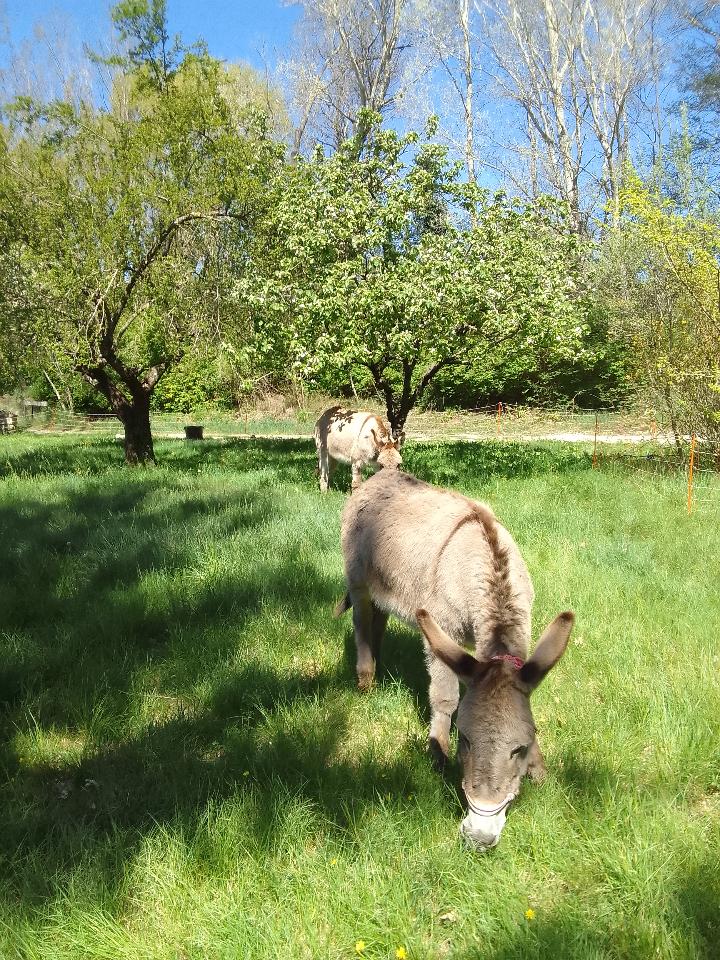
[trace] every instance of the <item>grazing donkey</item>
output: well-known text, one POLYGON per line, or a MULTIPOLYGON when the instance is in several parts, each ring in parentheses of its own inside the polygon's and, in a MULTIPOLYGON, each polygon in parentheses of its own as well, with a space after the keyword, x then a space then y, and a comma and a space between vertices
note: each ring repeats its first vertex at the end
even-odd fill
POLYGON ((433 487, 408 474, 392 470, 372 476, 347 502, 342 517, 342 545, 348 594, 335 608, 336 617, 352 606, 359 687, 366 690, 372 683, 376 658, 390 612, 421 628, 425 640, 431 712, 430 747, 441 766, 447 759, 451 718, 459 703, 457 722, 464 788, 469 810, 459 829, 462 835, 477 849, 486 850, 498 843, 509 805, 518 793, 523 774, 540 780, 545 772, 529 701, 530 694, 564 653, 574 620, 572 612, 560 613, 544 631, 532 656, 527 660, 534 593, 528 570, 510 534, 496 519, 490 508, 452 491, 433 487), (460 704, 458 677, 467 688, 460 704), (474 645, 475 657, 464 651, 461 644, 474 645))
POLYGON ((317 421, 314 432, 319 464, 320 490, 327 493, 333 470, 337 462, 350 464, 352 472, 352 491, 361 484, 363 467, 398 467, 403 462, 399 450, 400 441, 392 438, 389 428, 381 417, 367 412, 354 412, 335 405, 325 411, 317 421))

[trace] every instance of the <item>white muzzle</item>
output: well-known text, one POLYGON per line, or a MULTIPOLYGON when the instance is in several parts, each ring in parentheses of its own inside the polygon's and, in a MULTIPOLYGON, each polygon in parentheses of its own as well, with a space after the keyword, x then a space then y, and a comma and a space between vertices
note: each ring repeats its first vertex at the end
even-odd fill
POLYGON ((468 813, 460 826, 460 832, 465 841, 477 851, 485 851, 494 847, 499 841, 506 819, 508 807, 517 794, 509 793, 505 799, 493 807, 485 807, 477 805, 466 795, 468 803, 468 813))

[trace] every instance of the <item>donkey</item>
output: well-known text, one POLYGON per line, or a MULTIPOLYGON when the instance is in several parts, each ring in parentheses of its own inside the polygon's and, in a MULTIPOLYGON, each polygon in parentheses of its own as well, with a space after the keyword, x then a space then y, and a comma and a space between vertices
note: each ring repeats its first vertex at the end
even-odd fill
POLYGON ((337 405, 326 410, 316 422, 314 434, 319 464, 320 491, 327 492, 333 471, 337 462, 350 464, 352 473, 351 489, 355 491, 362 481, 362 467, 369 466, 374 469, 378 467, 399 467, 403 461, 399 451, 400 439, 394 440, 386 423, 380 416, 367 412, 353 412, 337 405))
POLYGON ((477 850, 487 850, 498 843, 510 803, 517 796, 523 775, 541 781, 545 771, 530 705, 530 694, 565 652, 574 620, 573 612, 560 613, 543 633, 531 657, 527 660, 534 593, 528 570, 512 537, 487 506, 452 491, 431 486, 404 472, 380 471, 349 498, 342 515, 342 545, 348 595, 334 609, 337 617, 352 606, 357 659, 358 686, 365 691, 373 682, 375 662, 390 612, 419 627, 423 634, 428 672, 431 715, 429 747, 442 768, 448 757, 451 719, 456 709, 459 750, 468 812, 459 829, 464 839, 477 850), (475 657, 464 650, 461 644, 474 646, 475 657), (460 702, 459 679, 467 686, 460 702))

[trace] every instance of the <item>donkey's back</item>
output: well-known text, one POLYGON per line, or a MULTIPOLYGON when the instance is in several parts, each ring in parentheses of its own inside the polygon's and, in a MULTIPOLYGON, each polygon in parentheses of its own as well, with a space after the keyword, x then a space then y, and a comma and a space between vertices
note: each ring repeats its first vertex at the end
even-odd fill
POLYGON ((486 505, 449 490, 437 488, 399 471, 382 471, 367 481, 345 506, 342 523, 342 544, 349 599, 367 593, 374 606, 414 623, 416 610, 425 608, 456 642, 474 644, 482 654, 497 637, 498 624, 502 622, 511 636, 504 637, 521 657, 526 654, 530 636, 530 614, 534 593, 528 570, 512 537, 486 505))

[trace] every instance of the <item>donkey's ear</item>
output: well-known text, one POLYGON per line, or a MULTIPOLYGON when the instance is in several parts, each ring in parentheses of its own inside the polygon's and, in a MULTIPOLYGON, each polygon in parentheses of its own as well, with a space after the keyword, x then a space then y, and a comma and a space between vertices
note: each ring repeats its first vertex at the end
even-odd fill
POLYGON ((447 635, 424 609, 417 609, 416 614, 416 620, 433 653, 455 672, 463 682, 470 684, 479 678, 485 671, 486 665, 481 663, 465 651, 447 635))
POLYGON ((543 633, 531 657, 522 667, 519 674, 520 679, 529 692, 535 689, 549 671, 559 660, 565 652, 575 618, 571 611, 567 611, 558 615, 550 624, 543 633))

